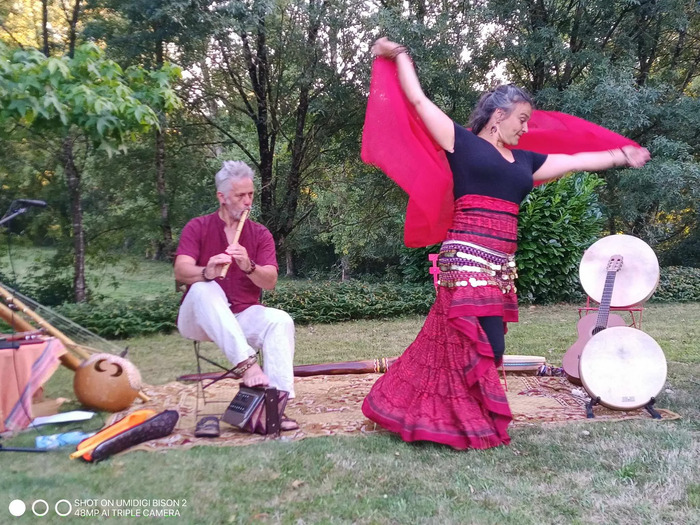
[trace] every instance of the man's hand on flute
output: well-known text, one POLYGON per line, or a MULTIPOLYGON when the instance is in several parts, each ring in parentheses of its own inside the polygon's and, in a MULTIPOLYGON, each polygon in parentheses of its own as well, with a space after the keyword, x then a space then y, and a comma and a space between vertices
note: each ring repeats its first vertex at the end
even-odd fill
POLYGON ((225 267, 232 262, 232 257, 226 253, 222 253, 211 257, 208 261, 203 273, 204 280, 213 280, 222 276, 225 267))
POLYGON ((245 272, 249 272, 252 267, 252 263, 247 251, 245 247, 241 245, 237 242, 233 242, 235 243, 230 244, 225 251, 225 254, 229 256, 232 261, 235 261, 238 266, 241 270, 245 272))

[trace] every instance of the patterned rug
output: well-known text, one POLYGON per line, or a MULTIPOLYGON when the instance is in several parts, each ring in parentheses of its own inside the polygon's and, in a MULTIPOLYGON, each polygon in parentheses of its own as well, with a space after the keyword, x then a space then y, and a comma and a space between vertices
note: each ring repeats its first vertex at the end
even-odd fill
MULTIPOLYGON (((317 436, 370 434, 385 431, 363 416, 360 408, 362 401, 379 375, 375 374, 333 375, 295 378, 296 398, 289 401, 285 414, 299 423, 300 429, 282 433, 280 440, 296 440, 317 436)), ((544 377, 507 375, 507 396, 514 417, 512 425, 517 426, 539 424, 554 425, 587 420, 585 406, 589 399, 585 391, 561 377, 544 377)), ((113 415, 109 422, 115 422, 134 410, 149 408, 159 411, 173 408, 181 414, 174 432, 168 437, 144 443, 127 450, 160 450, 164 448, 188 448, 199 445, 218 446, 248 445, 272 438, 248 434, 222 422, 220 438, 194 438, 196 396, 196 385, 173 382, 164 385, 144 387, 144 391, 151 399, 146 403, 137 401, 128 410, 113 415)), ((207 388, 207 402, 204 413, 220 415, 226 408, 238 389, 238 381, 226 380, 207 388)), ((616 411, 597 405, 594 409, 595 418, 587 421, 594 422, 652 418, 646 410, 616 411)), ((664 409, 657 409, 664 420, 680 419, 680 415, 664 409)), ((200 417, 204 411, 200 408, 200 417)))

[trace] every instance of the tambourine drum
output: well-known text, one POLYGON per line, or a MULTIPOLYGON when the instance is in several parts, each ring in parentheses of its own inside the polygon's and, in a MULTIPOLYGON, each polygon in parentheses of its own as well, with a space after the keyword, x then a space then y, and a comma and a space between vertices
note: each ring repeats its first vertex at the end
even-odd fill
POLYGON ((607 236, 597 241, 586 250, 580 263, 579 272, 580 281, 584 290, 590 298, 600 304, 606 280, 608 263, 612 255, 621 255, 623 259, 621 269, 616 273, 613 291, 610 303, 610 307, 628 307, 643 303, 650 298, 658 285, 660 273, 658 259, 650 246, 640 239, 633 236, 620 234, 607 236))
POLYGON ((506 373, 520 374, 525 375, 536 375, 542 366, 546 364, 545 358, 540 356, 520 355, 506 355, 503 356, 503 365, 506 373))
POLYGON ((652 337, 638 329, 627 327, 610 327, 592 336, 583 349, 579 362, 579 373, 582 384, 592 399, 609 408, 619 410, 629 410, 643 407, 659 394, 665 384, 667 373, 667 363, 663 351, 652 337))

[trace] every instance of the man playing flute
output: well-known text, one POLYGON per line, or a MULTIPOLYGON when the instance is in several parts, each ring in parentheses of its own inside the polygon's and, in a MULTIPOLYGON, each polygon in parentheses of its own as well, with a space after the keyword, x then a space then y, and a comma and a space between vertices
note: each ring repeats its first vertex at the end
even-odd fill
MULTIPOLYGON (((242 379, 245 386, 269 386, 289 392, 289 397, 294 398, 293 365, 295 328, 292 319, 286 312, 260 305, 261 291, 274 289, 278 276, 278 267, 274 240, 269 230, 261 224, 245 219, 254 199, 254 174, 252 169, 242 161, 225 161, 215 178, 219 208, 216 212, 191 219, 183 229, 176 254, 174 270, 176 280, 188 286, 179 310, 177 325, 181 335, 189 339, 213 341, 224 353, 242 379), (262 350, 264 370, 258 365, 255 348, 262 350)), ((293 420, 284 419, 281 430, 291 430, 299 427, 293 420)))

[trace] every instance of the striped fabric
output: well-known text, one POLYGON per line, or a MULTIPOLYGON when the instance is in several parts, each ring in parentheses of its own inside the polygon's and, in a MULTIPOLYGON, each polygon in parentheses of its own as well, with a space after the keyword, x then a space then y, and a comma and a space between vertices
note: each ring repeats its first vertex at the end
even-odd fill
MULTIPOLYGON (((16 367, 25 367, 30 366, 27 358, 40 353, 32 363, 28 377, 23 385, 15 385, 15 388, 19 388, 19 398, 7 415, 4 424, 7 431, 18 431, 28 426, 32 419, 31 412, 32 397, 35 393, 55 370, 59 363, 59 357, 65 353, 65 346, 57 339, 51 338, 34 344, 24 344, 14 352, 21 353, 25 352, 23 356, 15 355, 14 359, 16 367), (38 344, 43 345, 43 349, 36 348, 38 344)), ((17 392, 3 392, 3 395, 12 395, 17 396, 17 392)), ((11 371, 14 375, 14 364, 11 371)))

